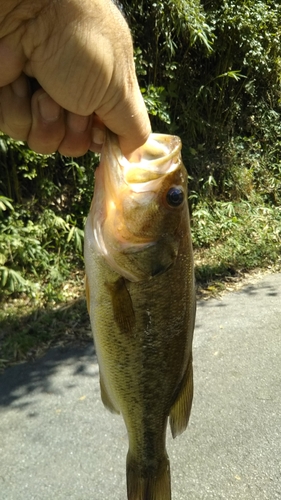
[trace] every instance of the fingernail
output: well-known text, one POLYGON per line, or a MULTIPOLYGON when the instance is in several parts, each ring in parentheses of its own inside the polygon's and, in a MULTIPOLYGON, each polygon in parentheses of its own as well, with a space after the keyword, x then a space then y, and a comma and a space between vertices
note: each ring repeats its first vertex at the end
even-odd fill
POLYGON ((99 144, 100 145, 104 143, 105 139, 105 131, 99 128, 93 128, 92 131, 92 139, 95 144, 99 144))
POLYGON ((89 118, 88 116, 84 116, 76 115, 70 113, 70 114, 67 115, 67 124, 71 131, 75 132, 76 133, 80 133, 85 132, 88 126, 89 122, 89 118))
POLYGON ((38 98, 39 111, 40 111, 41 116, 45 121, 50 122, 54 122, 58 120, 60 115, 61 109, 61 107, 46 93, 42 93, 38 98))

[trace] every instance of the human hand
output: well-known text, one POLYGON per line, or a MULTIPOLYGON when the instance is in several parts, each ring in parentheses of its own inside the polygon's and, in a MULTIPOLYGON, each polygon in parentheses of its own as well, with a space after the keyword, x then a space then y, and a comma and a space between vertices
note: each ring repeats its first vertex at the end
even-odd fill
POLYGON ((150 132, 150 123, 136 78, 133 57, 132 43, 129 29, 123 17, 111 0, 35 0, 2 0, 0 16, 0 130, 17 140, 27 141, 30 148, 40 153, 47 154, 56 151, 68 156, 81 156, 89 149, 99 152, 103 141, 105 126, 118 135, 123 154, 128 155, 144 143, 150 132), (27 76, 35 78, 41 87, 32 94, 27 76))

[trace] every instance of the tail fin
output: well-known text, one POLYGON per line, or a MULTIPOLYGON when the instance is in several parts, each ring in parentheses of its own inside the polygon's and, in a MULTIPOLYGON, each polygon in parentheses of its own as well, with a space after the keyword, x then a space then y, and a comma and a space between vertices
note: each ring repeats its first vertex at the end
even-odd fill
POLYGON ((167 455, 161 460, 156 469, 142 468, 131 455, 128 451, 127 460, 127 494, 128 500, 171 500, 171 492, 170 471, 169 460, 167 455))

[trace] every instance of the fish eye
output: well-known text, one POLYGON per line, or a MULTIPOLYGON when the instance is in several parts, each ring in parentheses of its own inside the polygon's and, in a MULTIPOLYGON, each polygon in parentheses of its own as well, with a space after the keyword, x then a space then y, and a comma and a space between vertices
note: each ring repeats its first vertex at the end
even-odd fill
POLYGON ((172 207, 177 207, 181 205, 184 200, 184 192, 182 188, 178 187, 171 187, 167 193, 166 198, 168 204, 172 207))

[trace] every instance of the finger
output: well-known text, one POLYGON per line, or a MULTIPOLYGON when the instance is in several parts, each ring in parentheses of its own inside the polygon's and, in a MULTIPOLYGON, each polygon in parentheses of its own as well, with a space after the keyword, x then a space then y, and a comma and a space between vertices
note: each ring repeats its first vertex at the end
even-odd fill
POLYGON ((124 91, 125 95, 121 98, 115 101, 115 103, 111 109, 110 102, 105 105, 96 112, 106 127, 108 128, 118 135, 120 147, 122 152, 125 156, 130 156, 130 154, 145 143, 151 131, 151 126, 146 108, 139 88, 136 81, 133 86, 124 85, 124 91))
MULTIPOLYGON (((1 23, 1 28, 2 34, 0 40, 0 59, 1 63, 0 80, 0 86, 3 87, 13 82, 19 78, 23 70, 26 59, 21 42, 22 34, 21 30, 15 31, 12 29, 10 34, 6 36, 3 36, 3 29, 5 32, 5 22, 1 23)), ((13 25, 12 16, 9 16, 10 22, 10 29, 13 25)), ((1 4, 1 15, 2 13, 2 6, 1 4)), ((7 4, 8 7, 8 1, 7 4)))
POLYGON ((92 139, 89 149, 94 152, 99 153, 101 152, 103 144, 105 140, 105 133, 106 129, 105 126, 96 114, 93 114, 92 121, 92 131, 91 135, 92 139))
POLYGON ((65 124, 64 111, 44 90, 40 89, 34 93, 31 100, 32 122, 31 128, 27 139, 29 147, 38 153, 45 154, 49 154, 57 151, 65 135, 65 124))
POLYGON ((66 120, 65 135, 58 149, 60 153, 66 156, 73 156, 77 157, 83 155, 89 150, 91 142, 91 128, 92 116, 83 116, 68 112, 66 115, 66 120))
POLYGON ((27 139, 31 125, 32 117, 31 118, 30 95, 30 91, 27 79, 26 79, 25 75, 22 75, 11 84, 3 87, 0 92, 0 129, 5 133, 14 139, 24 141, 27 139))

